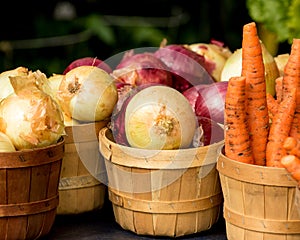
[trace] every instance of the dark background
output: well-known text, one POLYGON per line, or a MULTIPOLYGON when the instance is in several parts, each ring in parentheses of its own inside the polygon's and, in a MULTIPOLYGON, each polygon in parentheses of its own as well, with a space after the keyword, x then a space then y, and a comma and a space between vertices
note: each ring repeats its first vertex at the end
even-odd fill
POLYGON ((114 55, 132 48, 147 47, 158 47, 163 38, 167 39, 169 43, 189 44, 203 42, 208 43, 212 38, 221 41, 233 51, 241 46, 242 26, 246 23, 252 21, 245 6, 245 1, 235 0, 203 0, 199 1, 183 0, 123 1, 115 1, 79 0, 67 2, 63 1, 36 1, 9 1, 2 5, 0 17, 1 24, 0 39, 0 72, 6 70, 15 68, 22 65, 32 70, 39 69, 48 75, 55 73, 61 73, 70 62, 78 58, 88 56, 96 57, 104 60, 114 55), (68 17, 62 17, 66 14, 55 14, 63 2, 72 6, 67 9, 73 9, 73 15, 68 17))

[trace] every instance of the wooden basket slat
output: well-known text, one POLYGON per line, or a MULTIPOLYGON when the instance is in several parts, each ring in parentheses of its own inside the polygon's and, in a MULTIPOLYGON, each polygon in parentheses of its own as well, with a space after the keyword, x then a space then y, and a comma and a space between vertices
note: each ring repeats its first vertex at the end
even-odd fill
POLYGON ((31 202, 46 198, 47 198, 48 187, 49 179, 50 181, 50 176, 51 166, 47 165, 43 165, 39 167, 32 167, 31 170, 31 176, 30 193, 30 197, 29 201, 31 202), (40 187, 42 185, 47 187, 42 188, 40 187))
POLYGON ((31 181, 31 169, 30 167, 28 168, 9 169, 7 172, 7 177, 6 181, 7 187, 7 204, 14 203, 20 203, 27 202, 29 201, 29 197, 31 181))
POLYGON ((108 120, 93 123, 89 123, 66 127, 66 137, 65 154, 63 160, 59 185, 60 199, 59 205, 57 209, 57 214, 77 214, 103 208, 104 203, 106 187, 101 181, 106 182, 106 177, 105 168, 102 156, 99 151, 99 145, 98 138, 100 129, 107 125, 108 120))
POLYGON ((56 196, 54 195, 58 194, 58 188, 60 177, 61 168, 62 164, 62 158, 60 162, 53 162, 50 167, 50 173, 48 185, 47 192, 47 196, 56 196))
POLYGON ((232 240, 261 239, 292 240, 300 238, 300 192, 297 186, 297 182, 295 182, 284 168, 278 168, 264 167, 242 163, 232 160, 220 153, 217 165, 224 197, 224 210, 223 214, 226 221, 226 225, 227 239, 232 240))
POLYGON ((218 154, 218 150, 223 143, 213 144, 212 148, 205 147, 201 150, 197 149, 193 149, 180 151, 174 150, 158 151, 135 149, 119 145, 113 142, 112 133, 106 128, 102 128, 99 133, 99 149, 105 160, 105 165, 109 183, 108 188, 109 198, 113 205, 114 214, 117 222, 123 229, 129 230, 141 235, 166 236, 181 236, 209 229, 218 219, 220 212, 220 207, 223 201, 221 190, 218 173, 215 168, 218 154), (205 189, 198 189, 203 187, 205 184, 205 189))
POLYGON ((60 173, 60 169, 64 152, 64 139, 62 138, 58 143, 47 147, 30 150, 19 151, 0 155, 0 186, 1 190, 0 199, 0 234, 3 239, 27 239, 36 239, 49 233, 54 221, 56 213, 56 209, 58 204, 58 184, 60 173), (7 158, 12 162, 8 164, 7 158), (3 162, 1 158, 5 158, 3 162))
POLYGON ((26 233, 26 238, 29 239, 33 239, 39 237, 42 230, 44 226, 44 218, 45 218, 44 214, 38 214, 34 215, 29 215, 28 218, 28 227, 30 230, 30 231, 26 233))
MULTIPOLYGON (((26 216, 22 216, 15 218, 15 217, 7 219, 7 226, 6 233, 2 236, 5 236, 7 240, 14 239, 28 239, 26 238, 27 232, 27 225, 28 217, 26 216)), ((38 222, 37 224, 39 224, 38 222)))

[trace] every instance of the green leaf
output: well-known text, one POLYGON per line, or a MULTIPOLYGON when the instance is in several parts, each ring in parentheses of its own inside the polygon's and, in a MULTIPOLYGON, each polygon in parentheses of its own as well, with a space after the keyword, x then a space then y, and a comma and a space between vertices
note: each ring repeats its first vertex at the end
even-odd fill
POLYGON ((133 41, 134 42, 138 45, 145 43, 146 43, 152 46, 159 47, 160 44, 164 37, 165 38, 166 37, 164 33, 163 35, 163 32, 156 28, 152 27, 134 27, 132 30, 131 28, 133 41))
POLYGON ((271 0, 247 0, 246 5, 248 9, 250 17, 256 22, 263 23, 266 28, 270 31, 276 33, 278 38, 278 41, 283 42, 289 38, 290 34, 287 24, 289 20, 288 11, 292 0, 275 0, 277 1, 271 0))
POLYGON ((288 13, 289 19, 288 23, 287 24, 288 27, 290 32, 289 39, 288 39, 291 44, 294 37, 295 38, 300 38, 300 0, 293 0, 291 5, 290 5, 288 13))
POLYGON ((100 15, 90 14, 92 15, 87 16, 85 20, 85 27, 90 30, 93 31, 91 32, 100 38, 103 42, 109 45, 111 45, 115 43, 115 35, 112 28, 108 26, 104 20, 102 19, 100 15))

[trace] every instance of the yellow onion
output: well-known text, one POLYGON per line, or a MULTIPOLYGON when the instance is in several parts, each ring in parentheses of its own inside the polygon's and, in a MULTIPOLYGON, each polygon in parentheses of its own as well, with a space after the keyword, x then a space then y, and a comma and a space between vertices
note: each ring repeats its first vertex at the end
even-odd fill
MULTIPOLYGON (((272 95, 273 97, 275 94, 275 82, 276 78, 280 76, 279 70, 276 63, 274 58, 266 48, 262 42, 261 43, 263 60, 265 71, 266 91, 272 95)), ((221 81, 227 81, 233 76, 239 76, 241 75, 242 67, 242 48, 235 50, 232 55, 228 58, 222 70, 221 77, 221 81)))
POLYGON ((48 83, 52 93, 53 97, 54 95, 55 100, 57 96, 56 96, 59 89, 59 87, 63 78, 64 78, 64 75, 62 74, 52 74, 48 79, 48 83))
POLYGON ((20 76, 10 77, 10 81, 15 91, 0 102, 0 131, 6 134, 12 142, 16 150, 30 149, 35 148, 48 146, 57 142, 61 136, 65 134, 64 127, 63 116, 57 103, 53 100, 51 96, 40 90, 37 81, 38 74, 30 72, 27 76, 20 76))
POLYGON ((150 86, 141 90, 132 97, 128 103, 125 114, 125 132, 129 146, 146 149, 171 149, 186 148, 190 146, 196 131, 197 123, 193 109, 187 99, 178 91, 171 87, 160 85, 155 86, 150 86))
POLYGON ((81 123, 75 119, 71 118, 68 116, 62 111, 64 118, 64 125, 67 126, 71 126, 78 125, 81 123))
POLYGON ((24 76, 28 75, 29 70, 27 68, 20 66, 20 67, 2 72, 0 75, 0 100, 6 97, 10 94, 14 92, 14 90, 10 83, 9 75, 10 76, 24 76))
POLYGON ((16 151, 16 150, 12 142, 7 135, 2 132, 0 132, 0 152, 12 152, 16 151))
POLYGON ((118 99, 118 92, 112 76, 102 69, 95 66, 87 66, 83 65, 75 68, 66 73, 61 81, 57 95, 58 101, 64 112, 68 117, 76 120, 86 122, 99 121, 109 118, 118 99))

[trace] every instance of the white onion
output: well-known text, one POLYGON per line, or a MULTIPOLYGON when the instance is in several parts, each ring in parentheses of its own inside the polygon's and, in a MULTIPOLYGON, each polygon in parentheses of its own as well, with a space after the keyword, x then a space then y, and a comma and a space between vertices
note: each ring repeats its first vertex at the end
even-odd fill
POLYGON ((52 98, 52 97, 39 89, 37 85, 36 77, 37 75, 33 73, 30 73, 26 76, 20 76, 10 77, 11 84, 15 91, 0 102, 0 131, 6 134, 12 142, 16 150, 29 149, 48 146, 57 142, 61 136, 65 134, 64 129, 63 116, 56 102, 52 98))
POLYGON ((238 49, 236 49, 233 53, 227 60, 225 63, 221 73, 220 81, 229 81, 229 79, 233 76, 241 76, 242 68, 242 49, 240 48, 238 49))
POLYGON ((208 71, 216 82, 219 82, 221 79, 221 73, 224 66, 227 60, 231 55, 232 54, 228 47, 221 46, 213 43, 195 43, 187 46, 189 47, 189 48, 200 55, 204 56, 205 60, 204 66, 207 71, 208 71))
POLYGON ((173 88, 166 86, 160 85, 158 86, 150 86, 143 89, 134 95, 127 105, 125 116, 125 132, 129 145, 133 147, 148 149, 171 149, 186 148, 190 146, 193 140, 197 125, 195 114, 191 106, 185 97, 178 91, 173 88))
POLYGON ((79 66, 67 72, 62 80, 57 93, 57 97, 62 108, 62 109, 68 117, 81 121, 87 122, 104 120, 110 116, 118 99, 118 94, 116 86, 112 77, 105 71, 95 66, 79 66))

